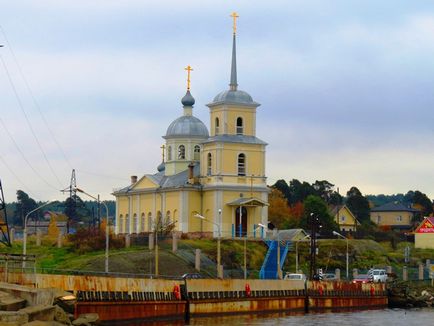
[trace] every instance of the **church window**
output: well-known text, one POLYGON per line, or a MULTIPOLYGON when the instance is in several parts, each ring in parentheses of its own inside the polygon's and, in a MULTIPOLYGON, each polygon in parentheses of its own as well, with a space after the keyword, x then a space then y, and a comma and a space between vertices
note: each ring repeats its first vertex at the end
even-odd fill
POLYGON ((208 153, 207 162, 207 175, 211 175, 212 161, 212 154, 210 153, 208 153))
POLYGON ((145 213, 142 213, 141 218, 141 232, 145 232, 145 224, 146 222, 145 213))
POLYGON ((240 176, 244 176, 246 175, 245 164, 246 163, 245 154, 242 153, 238 155, 238 175, 240 176))
POLYGON ((124 219, 122 213, 119 217, 119 221, 118 232, 122 234, 124 229, 123 225, 124 223, 124 219))
POLYGON ((132 233, 136 234, 138 229, 138 221, 137 214, 134 214, 133 217, 133 228, 132 233))
POLYGON ((194 160, 198 161, 199 159, 200 161, 200 147, 199 145, 195 145, 194 148, 194 160))
POLYGON ((180 145, 178 149, 178 159, 183 159, 181 160, 185 159, 185 147, 184 145, 180 145))
POLYGON ((173 160, 172 159, 172 148, 170 145, 168 148, 168 154, 167 152, 168 160, 169 161, 173 160))
POLYGON ((236 123, 236 131, 237 135, 242 135, 243 133, 243 119, 240 117, 238 117, 236 123))
POLYGON ((165 224, 167 228, 171 223, 172 222, 171 217, 170 211, 167 211, 166 214, 166 219, 165 224))
POLYGON ((219 120, 218 116, 215 120, 215 133, 216 135, 219 134, 219 120))
POLYGON ((125 221, 126 219, 125 233, 128 234, 130 233, 130 219, 128 214, 126 214, 125 221))
POLYGON ((153 223, 152 214, 150 211, 148 214, 148 231, 151 232, 153 227, 153 223))
POLYGON ((156 216, 156 220, 154 224, 155 224, 154 229, 157 231, 162 231, 163 227, 163 217, 161 211, 158 211, 156 216))

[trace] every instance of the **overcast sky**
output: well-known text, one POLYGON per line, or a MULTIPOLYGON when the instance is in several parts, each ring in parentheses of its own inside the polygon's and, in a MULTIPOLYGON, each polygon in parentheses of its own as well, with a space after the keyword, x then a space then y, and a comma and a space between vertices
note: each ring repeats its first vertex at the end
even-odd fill
POLYGON ((76 1, 39 0, 35 1, 2 1, 0 15, 0 43, 6 46, 1 48, 0 77, 0 175, 7 202, 14 201, 17 188, 24 190, 37 200, 64 199, 58 190, 68 186, 72 168, 76 169, 78 186, 108 200, 113 189, 129 184, 129 176, 154 173, 161 160, 162 138, 170 122, 182 114, 181 100, 186 87, 184 66, 192 65, 192 93, 196 100, 194 114, 209 126, 208 103, 221 91, 229 87, 232 21, 229 15, 233 10, 239 13, 237 46, 239 88, 248 92, 260 105, 257 116, 257 136, 267 142, 267 173, 269 185, 278 179, 327 180, 339 187, 342 195, 354 184, 365 194, 390 194, 419 189, 434 199, 434 1, 382 0, 357 0, 207 1, 161 1, 108 0, 76 1))

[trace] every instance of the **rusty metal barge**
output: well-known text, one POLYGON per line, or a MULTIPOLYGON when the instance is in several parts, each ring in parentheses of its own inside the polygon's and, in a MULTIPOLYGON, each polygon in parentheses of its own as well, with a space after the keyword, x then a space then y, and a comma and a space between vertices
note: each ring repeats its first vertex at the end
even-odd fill
POLYGON ((286 280, 197 279, 185 280, 178 280, 85 276, 34 274, 10 273, 7 282, 43 288, 55 288, 70 292, 76 296, 75 315, 92 312, 98 313, 102 321, 153 320, 182 320, 202 316, 225 314, 252 314, 277 312, 288 313, 330 310, 355 309, 372 309, 388 307, 388 300, 385 284, 380 283, 356 284, 339 281, 316 281, 286 280))

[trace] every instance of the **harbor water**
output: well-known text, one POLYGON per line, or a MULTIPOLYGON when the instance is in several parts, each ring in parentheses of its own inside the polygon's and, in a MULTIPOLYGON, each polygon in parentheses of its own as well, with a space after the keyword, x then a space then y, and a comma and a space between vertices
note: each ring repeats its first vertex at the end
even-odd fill
POLYGON ((221 326, 228 325, 268 325, 272 326, 281 325, 302 325, 325 326, 330 325, 345 326, 349 325, 360 326, 374 326, 391 325, 395 326, 434 325, 434 308, 425 308, 423 309, 394 309, 372 310, 366 310, 357 312, 315 313, 292 315, 282 315, 278 314, 257 316, 250 316, 246 315, 240 316, 210 317, 192 319, 187 325, 216 325, 221 326))
POLYGON ((312 313, 305 314, 303 313, 287 315, 283 314, 275 314, 215 316, 194 318, 188 322, 178 321, 166 321, 144 322, 145 321, 111 323, 110 325, 153 326, 169 325, 184 326, 182 325, 207 326, 215 325, 220 326, 233 326, 244 325, 265 326, 290 325, 298 326, 302 325, 313 326, 326 326, 330 325, 341 326, 385 326, 389 325, 398 326, 422 326, 433 325, 434 321, 434 308, 425 308, 421 309, 393 309, 371 310, 340 312, 334 312, 312 313))

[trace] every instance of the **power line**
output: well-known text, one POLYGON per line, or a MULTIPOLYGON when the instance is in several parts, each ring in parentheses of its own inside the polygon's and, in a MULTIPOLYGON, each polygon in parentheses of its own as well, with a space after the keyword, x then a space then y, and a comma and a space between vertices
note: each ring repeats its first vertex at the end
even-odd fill
POLYGON ((18 176, 11 168, 9 165, 2 156, 0 156, 0 160, 3 164, 8 170, 15 178, 26 190, 32 197, 35 197, 35 195, 30 189, 18 176))
POLYGON ((59 178, 55 172, 47 157, 45 152, 35 132, 25 111, 22 103, 14 84, 9 72, 9 71, 3 58, 0 53, 0 59, 4 68, 10 84, 12 88, 19 106, 24 116, 28 126, 46 162, 49 167, 49 168, 57 180, 60 186, 62 184, 59 178))
POLYGON ((46 179, 43 178, 40 174, 32 165, 26 157, 21 149, 18 145, 17 143, 8 129, 2 118, 0 116, 0 123, 3 127, 9 137, 13 143, 15 147, 20 154, 23 159, 35 174, 46 184, 50 187, 54 189, 58 190, 58 188, 49 183, 46 179))
POLYGON ((71 169, 73 169, 72 165, 66 155, 65 152, 55 136, 42 111, 39 104, 36 99, 26 78, 23 72, 13 49, 2 26, 0 24, 0 29, 8 46, 9 51, 11 52, 12 56, 20 74, 21 78, 22 78, 35 106, 37 109, 48 131, 63 157, 71 169))

